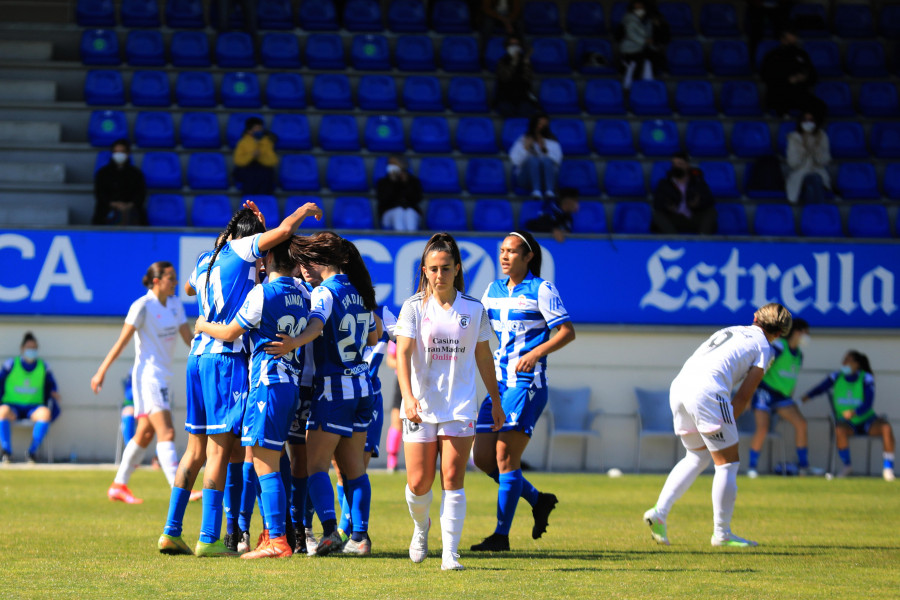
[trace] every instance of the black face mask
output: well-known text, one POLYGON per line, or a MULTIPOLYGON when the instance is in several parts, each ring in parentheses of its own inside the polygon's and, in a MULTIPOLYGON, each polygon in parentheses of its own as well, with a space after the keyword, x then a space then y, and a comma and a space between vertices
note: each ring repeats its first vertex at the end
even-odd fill
POLYGON ((549 137, 549 136, 551 132, 549 127, 545 127, 540 130, 540 135, 543 137, 549 137))
POLYGON ((684 169, 679 167, 673 167, 671 171, 672 176, 677 179, 680 179, 684 177, 687 173, 688 172, 684 169))

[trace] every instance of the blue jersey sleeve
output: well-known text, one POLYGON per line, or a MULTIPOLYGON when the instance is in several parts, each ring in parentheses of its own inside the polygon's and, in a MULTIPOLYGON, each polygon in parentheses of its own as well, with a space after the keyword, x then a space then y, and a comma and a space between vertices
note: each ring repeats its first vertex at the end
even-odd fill
POLYGON ((856 410, 856 414, 860 415, 864 414, 870 410, 874 403, 875 390, 874 377, 870 374, 866 373, 865 375, 863 391, 864 393, 863 402, 856 410))
POLYGON ((811 398, 825 393, 833 387, 839 373, 837 371, 832 373, 813 388, 804 395, 811 398))

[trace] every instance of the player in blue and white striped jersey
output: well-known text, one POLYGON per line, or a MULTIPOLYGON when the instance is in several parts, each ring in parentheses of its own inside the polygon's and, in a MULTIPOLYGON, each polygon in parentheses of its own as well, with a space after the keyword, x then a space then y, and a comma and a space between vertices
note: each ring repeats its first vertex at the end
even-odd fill
POLYGON ((473 551, 501 551, 509 549, 509 532, 520 495, 533 507, 534 524, 531 537, 538 540, 546 530, 549 514, 557 503, 556 495, 541 493, 522 476, 521 457, 530 440, 534 428, 547 402, 546 356, 575 339, 574 327, 557 290, 553 284, 540 278, 542 256, 541 247, 530 233, 514 230, 501 243, 499 260, 502 273, 507 276, 493 282, 485 292, 482 300, 500 345, 495 354, 495 368, 506 422, 499 433, 491 431, 491 398, 486 398, 481 408, 476 426, 474 457, 477 466, 499 483, 497 514, 498 520, 495 532, 482 542, 471 547, 473 551), (550 336, 554 328, 558 334, 550 336))

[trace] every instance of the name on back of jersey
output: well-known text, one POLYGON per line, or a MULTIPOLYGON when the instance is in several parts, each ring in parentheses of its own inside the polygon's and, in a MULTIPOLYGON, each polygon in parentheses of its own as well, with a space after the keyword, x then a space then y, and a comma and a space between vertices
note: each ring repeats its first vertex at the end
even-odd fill
POLYGON ((362 306, 364 305, 364 302, 360 295, 353 293, 349 293, 342 298, 341 302, 344 309, 347 310, 351 304, 356 304, 362 306))

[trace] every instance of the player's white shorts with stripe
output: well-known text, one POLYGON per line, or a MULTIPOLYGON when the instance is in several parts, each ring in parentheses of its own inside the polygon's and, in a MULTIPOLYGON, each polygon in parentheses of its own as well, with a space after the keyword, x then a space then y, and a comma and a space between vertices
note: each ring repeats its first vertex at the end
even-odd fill
POLYGON ((475 432, 475 419, 460 421, 450 421, 438 423, 414 423, 406 419, 402 419, 403 429, 403 442, 425 443, 437 441, 438 436, 455 437, 465 437, 474 436, 475 432))
POLYGON ((737 444, 739 438, 730 398, 723 394, 710 394, 673 385, 670 390, 670 405, 673 415, 675 433, 680 436, 685 447, 689 449, 696 449, 705 445, 710 450, 722 450, 737 444))
POLYGON ((169 391, 168 382, 162 381, 152 377, 142 377, 139 368, 135 368, 133 372, 132 385, 134 404, 134 413, 136 417, 147 416, 160 411, 170 411, 169 391))

